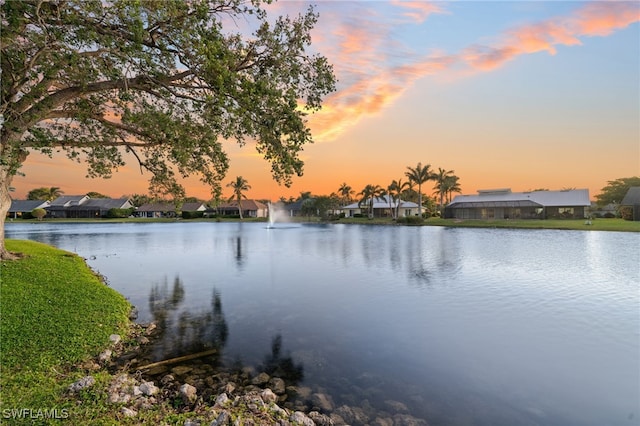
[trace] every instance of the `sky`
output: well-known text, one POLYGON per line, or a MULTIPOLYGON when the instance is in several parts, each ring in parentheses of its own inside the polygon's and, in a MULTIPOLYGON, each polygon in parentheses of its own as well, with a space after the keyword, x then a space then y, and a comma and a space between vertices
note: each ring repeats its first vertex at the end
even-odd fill
MULTIPOLYGON (((297 15, 313 4, 321 17, 313 31, 310 52, 324 54, 333 65, 338 82, 337 91, 326 97, 321 111, 308 117, 315 143, 306 146, 300 157, 305 161, 304 176, 294 178, 290 189, 276 184, 271 177, 269 164, 248 144, 241 148, 231 141, 225 146, 232 162, 223 184, 225 197, 232 194, 225 184, 242 175, 252 188, 245 194, 251 199, 295 198, 302 192, 328 196, 346 182, 357 194, 369 183, 387 188, 392 180, 405 179, 406 170, 419 162, 452 171, 459 177, 463 195, 482 189, 509 188, 516 192, 537 189, 588 188, 592 200, 610 180, 640 175, 640 2, 518 1, 323 1, 307 2, 284 0, 269 6, 269 13, 297 15)), ((68 196, 96 191, 112 197, 147 193, 149 174, 141 172, 134 158, 127 158, 129 164, 108 180, 86 178, 86 167, 68 160, 31 154, 21 170, 25 175, 14 178, 15 198, 24 198, 31 188, 57 186, 68 196)), ((211 191, 194 178, 184 181, 188 196, 211 199, 211 191)), ((430 195, 432 183, 423 191, 430 195)))

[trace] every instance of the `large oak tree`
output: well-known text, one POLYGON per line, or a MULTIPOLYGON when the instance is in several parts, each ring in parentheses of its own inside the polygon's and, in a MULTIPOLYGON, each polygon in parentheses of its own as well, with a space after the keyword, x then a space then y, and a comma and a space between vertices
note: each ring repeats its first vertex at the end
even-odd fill
POLYGON ((246 1, 240 0, 23 0, 1 2, 1 64, 0 219, 1 257, 11 257, 4 247, 4 220, 10 205, 9 186, 31 150, 51 155, 63 151, 70 159, 87 162, 89 177, 107 177, 128 159, 136 160, 142 169, 150 172, 150 187, 155 192, 182 193, 176 178, 197 174, 216 193, 228 168, 228 159, 223 148, 224 141, 254 141, 257 149, 271 165, 274 178, 281 183, 290 184, 292 175, 301 175, 303 165, 298 155, 303 146, 313 140, 304 117, 319 108, 323 97, 335 89, 335 78, 331 66, 323 56, 309 53, 310 33, 318 18, 313 9, 296 17, 280 16, 272 20, 259 0, 246 1))

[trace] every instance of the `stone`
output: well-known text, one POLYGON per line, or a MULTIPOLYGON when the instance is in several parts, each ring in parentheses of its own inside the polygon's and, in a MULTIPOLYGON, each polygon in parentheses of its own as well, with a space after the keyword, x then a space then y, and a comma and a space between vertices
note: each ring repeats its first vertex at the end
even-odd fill
POLYGON ((278 398, 276 394, 270 389, 266 389, 260 393, 260 395, 265 404, 275 403, 276 402, 278 398))
POLYGON ((142 382, 144 383, 140 384, 139 388, 142 393, 143 394, 147 396, 152 396, 157 394, 160 390, 159 388, 155 386, 153 382, 142 382))
POLYGON ((107 349, 100 354, 99 354, 98 358, 99 362, 104 363, 110 360, 112 356, 112 351, 109 349, 107 349))
POLYGON ((340 426, 345 425, 347 424, 345 420, 338 414, 334 412, 330 414, 330 418, 334 425, 340 426))
POLYGON ((256 386, 260 386, 264 385, 268 383, 270 379, 269 375, 263 372, 262 372, 252 379, 251 383, 256 386))
POLYGON ((282 416, 286 415, 286 410, 285 410, 281 407, 279 405, 273 404, 269 407, 269 411, 275 415, 278 416, 282 416))
POLYGON ((122 407, 120 411, 126 417, 133 417, 137 416, 137 412, 131 409, 126 407, 122 407))
POLYGON ((121 336, 117 334, 111 334, 109 337, 110 343, 111 341, 113 345, 117 345, 121 340, 121 336))
POLYGON ((304 399, 309 399, 312 393, 312 389, 309 387, 303 386, 301 386, 296 388, 294 387, 289 387, 288 391, 289 390, 292 390, 294 395, 297 395, 299 398, 304 399), (293 388, 295 389, 290 389, 293 388))
POLYGON ((161 378, 161 383, 164 387, 165 386, 175 381, 175 377, 173 375, 169 374, 166 375, 161 378))
POLYGON ((148 344, 151 341, 145 336, 138 336, 136 339, 136 340, 139 344, 144 345, 148 344))
POLYGON ((196 420, 188 419, 187 419, 184 424, 184 426, 200 426, 200 422, 196 420))
POLYGON ((89 388, 95 384, 95 379, 91 376, 86 376, 71 384, 68 388, 70 392, 75 393, 83 389, 89 388))
POLYGON ((343 405, 336 410, 336 414, 342 417, 347 424, 354 425, 364 425, 368 424, 368 417, 362 408, 358 407, 352 407, 345 405, 343 405))
POLYGON ((390 418, 384 417, 377 417, 371 424, 371 426, 393 426, 394 424, 393 420, 390 418))
POLYGON ((308 415, 309 418, 313 421, 316 426, 333 426, 334 424, 333 420, 328 416, 324 414, 322 414, 316 411, 311 411, 308 415))
POLYGON ((222 411, 218 416, 215 421, 212 422, 210 426, 226 426, 230 424, 231 417, 227 411, 222 411))
POLYGON ((404 403, 398 401, 392 400, 386 400, 385 403, 391 410, 396 412, 399 413, 406 413, 409 411, 407 407, 404 403))
POLYGON ((226 393, 221 393, 216 399, 214 404, 214 408, 220 408, 225 406, 230 400, 227 395, 226 393))
POLYGON ((268 383, 268 387, 276 394, 281 395, 285 393, 286 389, 286 385, 283 379, 279 378, 272 378, 268 383))
POLYGON ((315 424, 307 415, 300 411, 296 411, 290 416, 289 420, 292 422, 305 426, 315 426, 315 424))
POLYGON ((133 306, 129 314, 129 320, 134 321, 138 318, 139 311, 138 310, 135 306, 133 306))
POLYGON ((177 376, 183 376, 185 375, 193 370, 193 368, 188 366, 176 366, 171 369, 171 372, 177 376))
POLYGON ((331 412, 334 408, 334 404, 332 399, 329 395, 322 393, 315 393, 311 395, 311 404, 316 408, 323 412, 331 412))
POLYGON ((237 387, 237 385, 236 384, 232 382, 228 382, 225 386, 224 388, 224 392, 227 393, 232 394, 235 390, 237 387))
POLYGON ((196 400, 197 396, 197 390, 195 387, 188 384, 183 384, 179 389, 180 394, 183 398, 189 402, 193 402, 196 400))
POLYGON ((417 418, 407 414, 397 414, 393 416, 393 421, 395 426, 428 426, 428 424, 425 420, 417 418))

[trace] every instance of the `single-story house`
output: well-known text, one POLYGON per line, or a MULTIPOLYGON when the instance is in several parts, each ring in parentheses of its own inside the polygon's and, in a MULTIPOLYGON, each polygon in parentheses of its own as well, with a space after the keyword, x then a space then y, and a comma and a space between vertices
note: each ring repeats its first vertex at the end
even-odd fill
POLYGON ((67 209, 70 207, 78 206, 90 199, 87 195, 65 195, 57 198, 50 202, 50 205, 46 209, 50 217, 57 218, 67 218, 67 209))
POLYGON ((292 203, 282 203, 278 202, 275 207, 277 210, 285 212, 283 214, 289 217, 294 217, 302 215, 302 205, 305 200, 301 199, 292 203))
POLYGON ((12 200, 10 208, 7 213, 7 217, 15 219, 21 217, 26 214, 29 214, 33 210, 37 208, 45 208, 49 206, 50 202, 46 200, 12 200))
POLYGON ((620 204, 622 208, 623 207, 627 207, 631 208, 632 212, 631 216, 631 220, 636 221, 640 221, 640 187, 630 187, 620 204))
MULTIPOLYGON (((393 217, 395 209, 399 208, 398 213, 399 217, 406 217, 413 216, 418 214, 418 205, 417 203, 401 200, 395 201, 388 195, 377 197, 373 200, 373 217, 393 217)), ((354 203, 341 207, 340 209, 345 215, 345 217, 352 217, 356 214, 368 215, 369 211, 369 200, 358 203, 354 203)))
POLYGON ((445 207, 445 218, 468 219, 520 219, 585 218, 591 203, 587 189, 549 191, 513 192, 509 189, 497 189, 493 190, 479 190, 477 195, 457 195, 452 202, 445 207))
POLYGON ((51 217, 58 218, 98 218, 106 216, 109 210, 114 209, 127 209, 133 207, 129 199, 125 198, 114 199, 110 198, 90 198, 86 196, 62 196, 52 201, 46 209, 51 217))
MULTIPOLYGON (((149 218, 169 218, 176 217, 177 213, 176 205, 172 203, 148 203, 138 207, 136 213, 138 217, 149 218)), ((183 212, 203 212, 207 210, 207 206, 203 203, 197 202, 189 202, 183 203, 178 211, 183 212)))
POLYGON ((254 200, 241 200, 239 207, 237 200, 233 200, 228 202, 220 204, 217 208, 218 214, 223 216, 228 215, 239 215, 241 207, 243 217, 265 218, 268 217, 268 206, 261 202, 254 200))

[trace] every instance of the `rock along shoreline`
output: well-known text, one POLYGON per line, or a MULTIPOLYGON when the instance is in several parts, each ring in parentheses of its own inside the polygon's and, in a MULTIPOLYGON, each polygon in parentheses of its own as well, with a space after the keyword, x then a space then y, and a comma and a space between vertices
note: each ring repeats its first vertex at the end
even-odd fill
POLYGON ((81 391, 95 386, 96 381, 91 374, 106 369, 111 375, 107 390, 106 404, 118 406, 118 420, 130 419, 134 421, 142 411, 156 409, 168 415, 181 414, 188 418, 181 424, 186 426, 277 425, 283 426, 296 425, 312 426, 349 425, 400 426, 429 426, 425 420, 411 416, 403 403, 396 401, 387 401, 388 410, 382 411, 373 410, 370 405, 358 406, 341 405, 336 407, 331 396, 324 393, 313 393, 309 387, 288 385, 283 378, 246 368, 235 371, 225 371, 206 362, 206 357, 188 361, 164 364, 150 369, 142 368, 148 363, 145 359, 145 354, 157 331, 156 323, 142 325, 131 322, 129 335, 124 340, 118 335, 111 335, 111 345, 96 357, 78 366, 86 375, 69 386, 68 393, 71 398, 78 398, 81 391))

